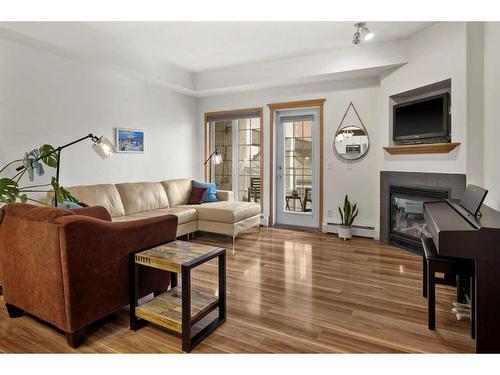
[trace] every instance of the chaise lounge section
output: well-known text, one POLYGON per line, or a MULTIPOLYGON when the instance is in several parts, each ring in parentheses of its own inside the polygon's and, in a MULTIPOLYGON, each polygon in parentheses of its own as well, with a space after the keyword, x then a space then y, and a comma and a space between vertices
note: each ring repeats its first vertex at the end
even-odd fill
POLYGON ((241 232, 260 225, 260 218, 261 210, 260 205, 252 202, 243 202, 234 200, 234 195, 232 191, 218 190, 217 195, 218 201, 196 205, 187 205, 191 192, 192 179, 186 178, 182 179, 175 179, 158 182, 146 182, 77 186, 66 189, 78 200, 92 206, 103 206, 109 211, 113 222, 121 222, 170 214, 178 217, 177 237, 200 231, 223 234, 234 238, 241 232))

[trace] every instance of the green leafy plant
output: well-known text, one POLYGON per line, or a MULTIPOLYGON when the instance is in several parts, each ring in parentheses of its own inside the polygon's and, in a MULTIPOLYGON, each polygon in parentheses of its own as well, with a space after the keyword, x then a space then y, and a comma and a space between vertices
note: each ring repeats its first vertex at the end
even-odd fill
POLYGON ((67 190, 60 186, 57 180, 53 177, 52 176, 51 184, 55 193, 56 195, 57 193, 57 200, 58 202, 71 201, 71 202, 78 203, 78 202, 67 190))
POLYGON ((10 162, 3 166, 0 170, 0 203, 12 203, 19 201, 24 203, 30 201, 46 205, 47 204, 36 199, 29 197, 27 193, 41 193, 50 191, 42 189, 51 186, 54 192, 57 196, 58 202, 69 201, 78 202, 69 192, 59 185, 58 181, 53 176, 51 183, 47 184, 20 186, 23 177, 27 174, 30 182, 34 182, 35 176, 44 176, 44 165, 52 168, 56 168, 58 164, 58 155, 55 148, 47 143, 38 148, 26 153, 22 159, 17 159, 10 162), (14 176, 1 178, 1 174, 6 172, 8 167, 16 164, 22 167, 14 176))
POLYGON ((348 198, 348 195, 346 195, 344 200, 344 204, 342 209, 339 205, 338 209, 341 217, 341 225, 346 226, 351 226, 354 220, 357 217, 358 213, 357 204, 356 202, 353 206, 351 203, 348 198))
POLYGON ((16 200, 19 195, 19 190, 15 181, 9 178, 1 178, 0 181, 0 202, 8 203, 12 203, 16 201, 16 200))

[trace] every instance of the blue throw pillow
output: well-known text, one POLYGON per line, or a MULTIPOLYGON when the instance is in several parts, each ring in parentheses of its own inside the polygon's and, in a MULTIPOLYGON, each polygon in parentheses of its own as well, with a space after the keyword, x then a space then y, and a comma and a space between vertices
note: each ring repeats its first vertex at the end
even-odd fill
POLYGON ((83 206, 77 203, 69 201, 64 201, 62 202, 58 202, 57 207, 68 209, 84 208, 83 207, 83 206))
POLYGON ((217 187, 216 187, 215 183, 198 182, 193 180, 192 183, 192 187, 195 188, 205 188, 207 189, 203 198, 203 203, 217 202, 218 200, 216 195, 217 191, 217 187))

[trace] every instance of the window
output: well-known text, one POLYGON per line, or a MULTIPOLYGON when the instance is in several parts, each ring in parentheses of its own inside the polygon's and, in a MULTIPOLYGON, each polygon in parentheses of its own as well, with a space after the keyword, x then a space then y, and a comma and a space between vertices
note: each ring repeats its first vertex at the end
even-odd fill
POLYGON ((250 201, 262 204, 261 190, 262 186, 262 151, 261 144, 262 130, 261 109, 253 110, 206 114, 208 131, 207 147, 209 151, 208 156, 216 149, 222 156, 223 162, 218 165, 207 165, 207 175, 215 182, 219 189, 232 190, 240 201, 250 201))
POLYGON ((301 201, 294 199, 288 199, 286 210, 291 211, 306 212, 311 210, 312 204, 311 194, 312 190, 312 120, 308 119, 304 120, 300 119, 283 120, 285 140, 285 159, 284 188, 286 197, 301 197, 301 201))

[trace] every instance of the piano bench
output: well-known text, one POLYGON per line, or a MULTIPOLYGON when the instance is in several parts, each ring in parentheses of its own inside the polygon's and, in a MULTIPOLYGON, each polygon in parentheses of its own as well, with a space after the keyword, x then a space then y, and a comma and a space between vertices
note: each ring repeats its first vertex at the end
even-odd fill
MULTIPOLYGON (((435 284, 457 286, 457 302, 463 302, 464 298, 464 281, 467 280, 472 283, 474 282, 474 263, 465 259, 443 256, 439 255, 432 239, 425 237, 421 239, 423 247, 423 296, 428 299, 428 329, 435 330, 435 284), (455 283, 446 278, 442 279, 435 276, 436 272, 440 272, 446 275, 455 275, 455 283)), ((471 337, 475 339, 475 320, 474 307, 473 303, 474 299, 472 295, 474 289, 474 285, 470 286, 471 299, 471 337)))

